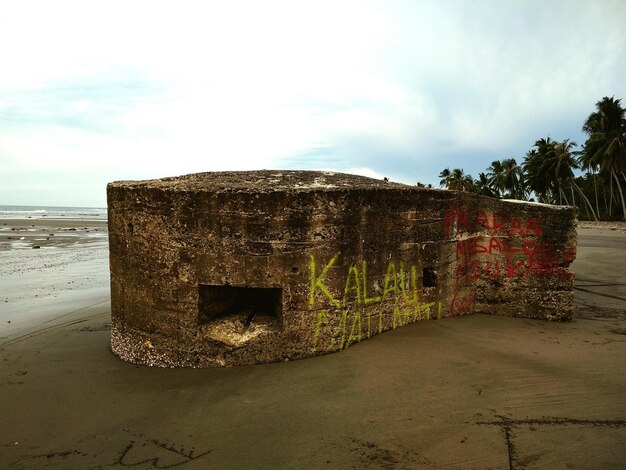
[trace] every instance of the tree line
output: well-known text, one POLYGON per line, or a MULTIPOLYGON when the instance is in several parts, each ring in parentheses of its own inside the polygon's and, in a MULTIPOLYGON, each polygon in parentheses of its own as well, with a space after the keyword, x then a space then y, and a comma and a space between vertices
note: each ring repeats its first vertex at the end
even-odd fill
POLYGON ((440 174, 440 186, 453 190, 468 191, 491 197, 536 201, 551 204, 576 206, 580 218, 603 220, 626 219, 626 206, 624 195, 626 188, 626 111, 621 105, 621 99, 605 97, 596 103, 595 111, 590 114, 581 129, 588 136, 586 141, 578 150, 576 144, 567 139, 561 142, 553 140, 549 137, 538 139, 519 165, 514 157, 494 162, 475 179, 460 168, 444 169, 440 174), (584 171, 583 175, 575 176, 574 170, 584 171))

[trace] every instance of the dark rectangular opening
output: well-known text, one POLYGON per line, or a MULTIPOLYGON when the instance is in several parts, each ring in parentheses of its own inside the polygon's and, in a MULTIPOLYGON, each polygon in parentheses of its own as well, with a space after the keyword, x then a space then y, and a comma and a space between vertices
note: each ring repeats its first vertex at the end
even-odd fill
POLYGON ((424 268, 423 270, 422 285, 424 288, 436 287, 437 283, 437 275, 436 271, 432 268, 424 268))
POLYGON ((258 322, 264 319, 271 321, 282 321, 282 288, 274 288, 242 287, 229 286, 199 285, 198 320, 200 324, 206 324, 221 318, 231 316, 240 316, 247 325, 254 319, 258 322))

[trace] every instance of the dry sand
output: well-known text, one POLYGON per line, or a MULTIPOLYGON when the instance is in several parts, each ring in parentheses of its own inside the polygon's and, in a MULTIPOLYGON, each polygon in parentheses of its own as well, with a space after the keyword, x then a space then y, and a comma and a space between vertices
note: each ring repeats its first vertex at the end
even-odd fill
POLYGON ((1 220, 0 245, 6 246, 6 236, 21 235, 25 239, 0 253, 0 396, 2 423, 0 430, 0 468, 255 468, 455 468, 464 469, 551 468, 624 468, 626 452, 626 236, 622 230, 580 228, 578 258, 572 267, 577 271, 575 320, 567 324, 479 315, 414 324, 370 339, 339 353, 300 361, 239 368, 194 370, 152 368, 124 363, 110 353, 107 250, 102 228, 80 222, 75 228, 28 222, 33 233, 15 230, 1 220), (40 239, 46 231, 56 234, 48 240, 40 239), (40 249, 29 248, 28 243, 41 245, 40 249))

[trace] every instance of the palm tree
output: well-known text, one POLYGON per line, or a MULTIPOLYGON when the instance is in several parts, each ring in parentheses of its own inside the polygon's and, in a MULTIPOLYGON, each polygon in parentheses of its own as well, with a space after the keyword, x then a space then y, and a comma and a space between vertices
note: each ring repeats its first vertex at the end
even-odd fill
MULTIPOLYGON (((606 202, 606 195, 605 186, 600 175, 587 171, 584 175, 578 176, 574 179, 579 188, 586 196, 590 201, 592 197, 595 199, 595 206, 594 204, 595 214, 599 220, 602 218, 602 210, 606 210, 607 204, 600 205, 599 190, 599 185, 606 202)), ((587 212, 588 216, 591 217, 591 213, 588 209, 587 212)))
POLYGON ((501 161, 497 160, 492 162, 490 167, 487 170, 487 174, 492 189, 495 193, 497 197, 501 197, 501 196, 505 190, 504 173, 501 161))
POLYGON ((524 200, 525 187, 524 189, 524 177, 522 167, 518 165, 514 158, 510 158, 502 161, 502 174, 503 186, 507 193, 506 197, 524 200))
POLYGON ((474 192, 480 195, 491 197, 497 197, 494 191, 492 188, 490 180, 488 176, 484 172, 480 172, 476 180, 474 180, 473 187, 474 192))
POLYGON ((462 169, 456 168, 452 170, 446 168, 440 173, 439 177, 443 179, 440 180, 440 186, 445 187, 450 190, 471 191, 473 184, 473 179, 470 175, 466 175, 462 169))
POLYGON ((450 167, 446 168, 440 172, 439 177, 443 179, 440 180, 440 187, 445 187, 449 189, 451 178, 451 172, 449 168, 450 167))
POLYGON ((487 170, 487 174, 492 190, 496 193, 498 197, 503 197, 519 199, 524 199, 525 195, 525 190, 523 170, 521 166, 519 166, 514 158, 511 158, 500 161, 493 161, 487 170))
POLYGON ((527 188, 536 194, 540 202, 549 203, 554 203, 551 192, 551 187, 552 183, 544 169, 545 161, 545 152, 540 151, 545 145, 545 139, 541 139, 535 142, 536 149, 531 149, 526 155, 523 166, 527 188))
POLYGON ((474 181, 473 177, 469 174, 465 174, 467 175, 464 175, 461 181, 460 190, 462 191, 466 191, 470 192, 473 191, 474 187, 474 181))
MULTIPOLYGON (((586 156, 585 146, 583 145, 580 151, 574 152, 577 156, 578 161, 581 169, 586 171, 586 172, 583 178, 584 185, 589 189, 593 183, 593 191, 595 198, 596 213, 600 218, 600 209, 598 191, 598 180, 601 180, 602 176, 597 173, 597 168, 595 167, 585 160, 586 156)), ((606 199, 606 194, 604 181, 599 181, 601 182, 604 199, 606 199)), ((609 215, 611 211, 611 207, 609 204, 608 209, 609 215)), ((607 204, 605 204, 605 209, 607 209, 607 204)))
POLYGON ((626 182, 626 110, 622 108, 620 99, 605 97, 596 103, 596 111, 589 115, 582 129, 589 136, 583 147, 580 157, 581 167, 598 170, 601 175, 612 177, 616 184, 620 197, 624 217, 626 221, 626 205, 620 181, 618 177, 620 173, 626 182))
POLYGON ((578 168, 578 162, 573 156, 573 150, 577 145, 567 139, 562 142, 553 141, 549 138, 537 140, 532 150, 527 153, 524 163, 528 187, 537 194, 540 200, 551 203, 570 204, 567 195, 566 189, 571 190, 571 204, 575 205, 576 201, 574 189, 579 193, 595 220, 597 219, 590 202, 575 181, 573 170, 578 168))
POLYGON ((561 186, 568 184, 571 192, 572 200, 572 204, 575 205, 574 189, 576 189, 591 212, 595 220, 597 221, 596 215, 590 202, 582 190, 577 184, 574 177, 573 169, 579 169, 579 162, 573 156, 576 145, 574 142, 570 142, 568 138, 562 142, 557 142, 554 147, 554 158, 552 164, 548 167, 548 171, 552 171, 555 174, 557 183, 561 186))

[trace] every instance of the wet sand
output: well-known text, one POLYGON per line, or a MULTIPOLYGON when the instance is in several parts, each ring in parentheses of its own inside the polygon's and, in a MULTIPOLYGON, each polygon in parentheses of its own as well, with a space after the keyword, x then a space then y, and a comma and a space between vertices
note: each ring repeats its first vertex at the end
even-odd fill
POLYGON ((108 237, 106 221, 79 221, 46 219, 12 220, 0 219, 0 320, 0 342, 16 335, 25 334, 32 329, 37 330, 55 319, 71 316, 72 312, 86 308, 98 303, 106 304, 109 300, 108 237))
POLYGON ((459 468, 466 469, 549 468, 621 468, 626 454, 626 343, 626 236, 622 230, 580 228, 578 257, 572 268, 577 272, 575 320, 567 324, 479 315, 413 324, 373 338, 335 354, 300 361, 239 368, 193 370, 152 368, 124 363, 110 352, 107 254, 106 240, 86 231, 82 222, 72 234, 79 243, 0 251, 0 400, 4 425, 0 427, 0 468, 9 468, 295 468, 459 468))

